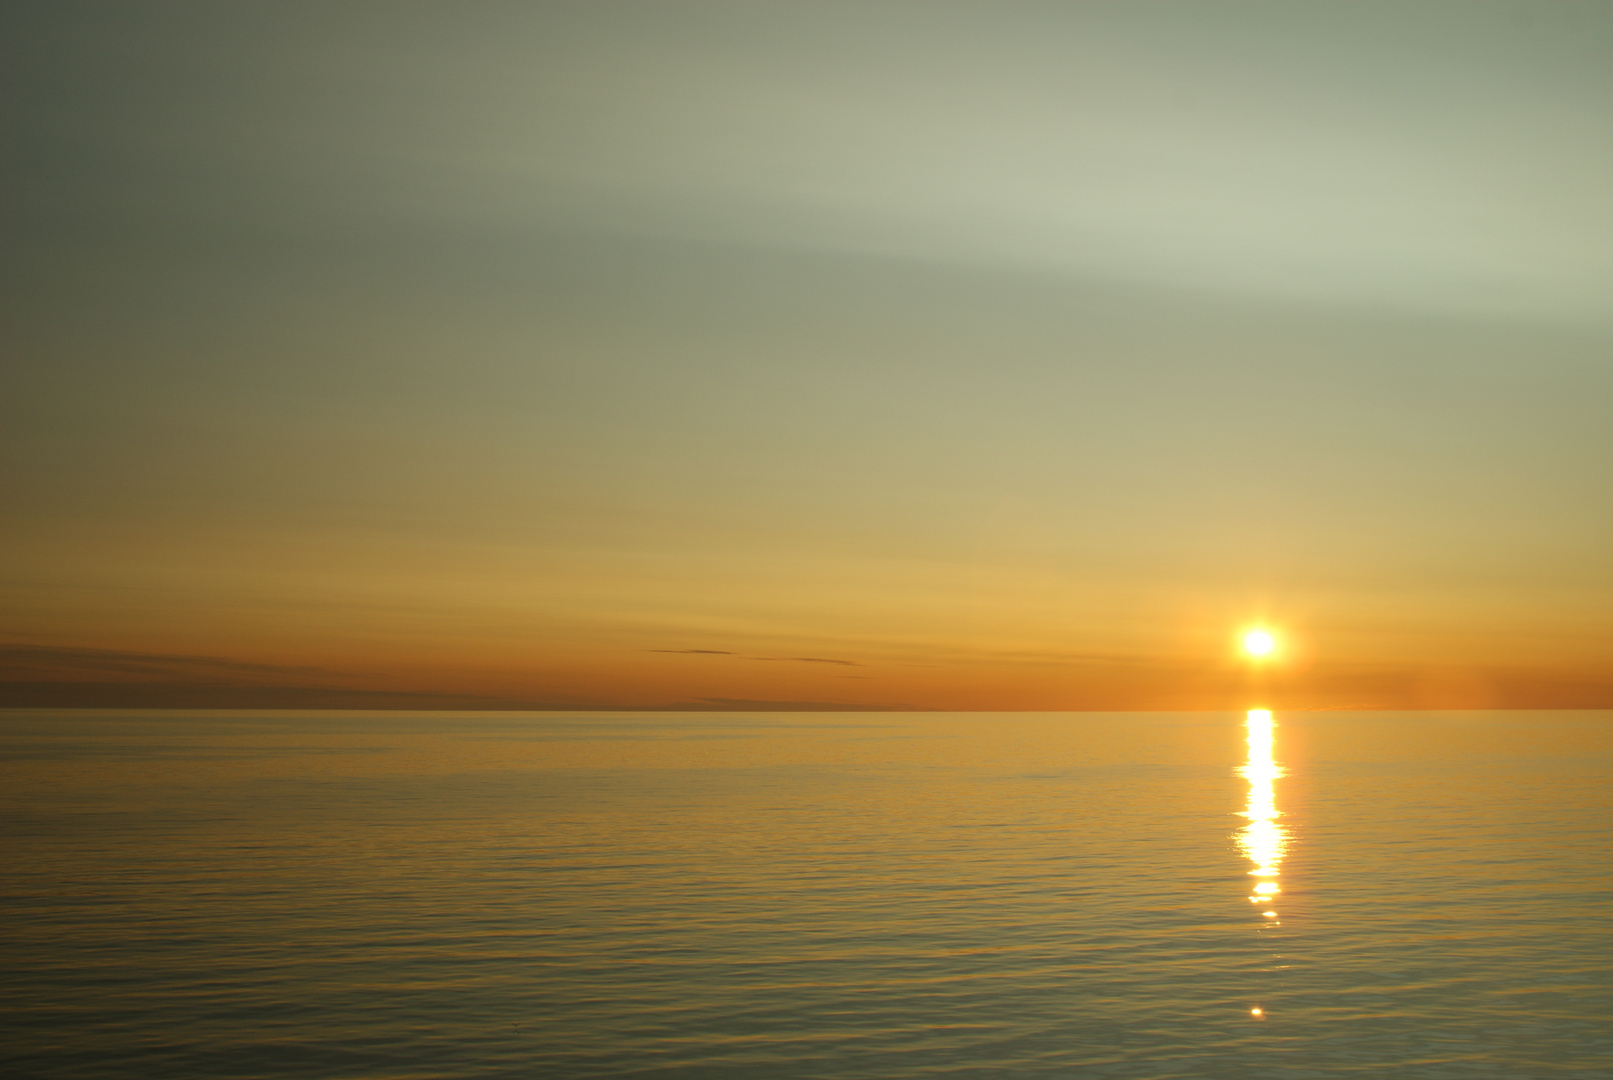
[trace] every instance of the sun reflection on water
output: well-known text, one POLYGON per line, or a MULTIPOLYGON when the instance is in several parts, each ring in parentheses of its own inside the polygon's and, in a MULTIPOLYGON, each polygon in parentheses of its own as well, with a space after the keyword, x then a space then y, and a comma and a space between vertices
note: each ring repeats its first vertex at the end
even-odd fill
POLYGON ((1281 815, 1276 806, 1274 783, 1285 773, 1273 758, 1275 721, 1269 709, 1252 709, 1247 712, 1246 725, 1248 754, 1246 763, 1238 772, 1250 783, 1244 815, 1249 821, 1237 834, 1237 846, 1255 866, 1248 874, 1257 879, 1249 898, 1251 902, 1268 905, 1262 914, 1271 919, 1277 915, 1270 907, 1280 892, 1280 865, 1288 844, 1289 831, 1277 822, 1281 815))

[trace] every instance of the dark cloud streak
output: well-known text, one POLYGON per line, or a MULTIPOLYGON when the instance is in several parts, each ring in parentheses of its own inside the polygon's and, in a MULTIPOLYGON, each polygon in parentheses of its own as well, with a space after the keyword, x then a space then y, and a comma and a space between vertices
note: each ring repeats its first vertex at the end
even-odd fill
POLYGON ((718 655, 731 656, 736 654, 723 650, 699 649, 652 649, 647 651, 655 653, 704 655, 718 655))
POLYGON ((667 711, 695 711, 702 710, 782 712, 787 711, 816 712, 845 711, 911 711, 908 707, 834 701, 789 701, 711 697, 667 706, 667 711))
POLYGON ((532 711, 609 708, 594 702, 539 700, 423 691, 375 690, 317 686, 139 681, 0 681, 0 708, 137 709, 301 709, 532 711))
POLYGON ((814 657, 788 657, 750 656, 723 650, 701 649, 653 649, 647 651, 657 653, 691 655, 707 655, 732 656, 739 659, 776 662, 795 662, 849 666, 864 666, 856 662, 842 659, 814 657))
POLYGON ((120 675, 138 678, 179 678, 209 681, 254 681, 314 676, 339 677, 340 673, 319 667, 279 665, 192 654, 161 654, 90 648, 6 644, 0 646, 0 678, 8 678, 21 673, 53 673, 66 676, 81 675, 120 675))

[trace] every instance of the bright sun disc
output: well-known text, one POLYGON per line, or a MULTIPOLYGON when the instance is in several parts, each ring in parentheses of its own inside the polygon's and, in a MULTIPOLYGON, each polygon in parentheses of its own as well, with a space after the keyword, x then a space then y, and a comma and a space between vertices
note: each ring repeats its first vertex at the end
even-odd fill
POLYGON ((1243 651, 1249 656, 1259 658, 1270 656, 1276 650, 1276 640, 1272 633, 1263 629, 1253 629, 1248 631, 1243 635, 1242 642, 1243 651))

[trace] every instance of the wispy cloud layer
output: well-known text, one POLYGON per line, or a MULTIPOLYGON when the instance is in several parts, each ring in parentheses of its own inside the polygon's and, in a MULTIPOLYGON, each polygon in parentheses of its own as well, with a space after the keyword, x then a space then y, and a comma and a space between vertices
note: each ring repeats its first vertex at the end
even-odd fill
POLYGON ((853 661, 843 659, 799 656, 785 657, 745 655, 725 650, 699 649, 653 649, 648 652, 676 654, 730 656, 738 659, 764 661, 808 663, 858 667, 863 665, 853 661))
POLYGON ((283 682, 288 679, 340 679, 340 673, 314 666, 288 666, 201 655, 148 653, 105 649, 17 644, 0 644, 0 678, 15 679, 24 675, 47 675, 90 678, 112 675, 128 680, 176 680, 237 683, 248 682, 283 682))

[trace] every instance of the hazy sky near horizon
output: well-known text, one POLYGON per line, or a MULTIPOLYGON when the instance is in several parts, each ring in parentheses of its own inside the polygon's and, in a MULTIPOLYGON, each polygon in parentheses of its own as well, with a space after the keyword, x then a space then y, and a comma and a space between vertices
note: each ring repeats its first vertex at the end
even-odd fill
POLYGON ((965 708, 1208 704, 1233 628, 1260 617, 1287 629, 1314 705, 1613 702, 1613 304, 1613 6, 1575 3, 389 3, 12 3, 3 8, 7 344, 0 636, 24 657, 17 679, 114 681, 140 655, 145 677, 194 681, 209 657, 289 683, 470 694, 570 705, 780 701, 965 708))

